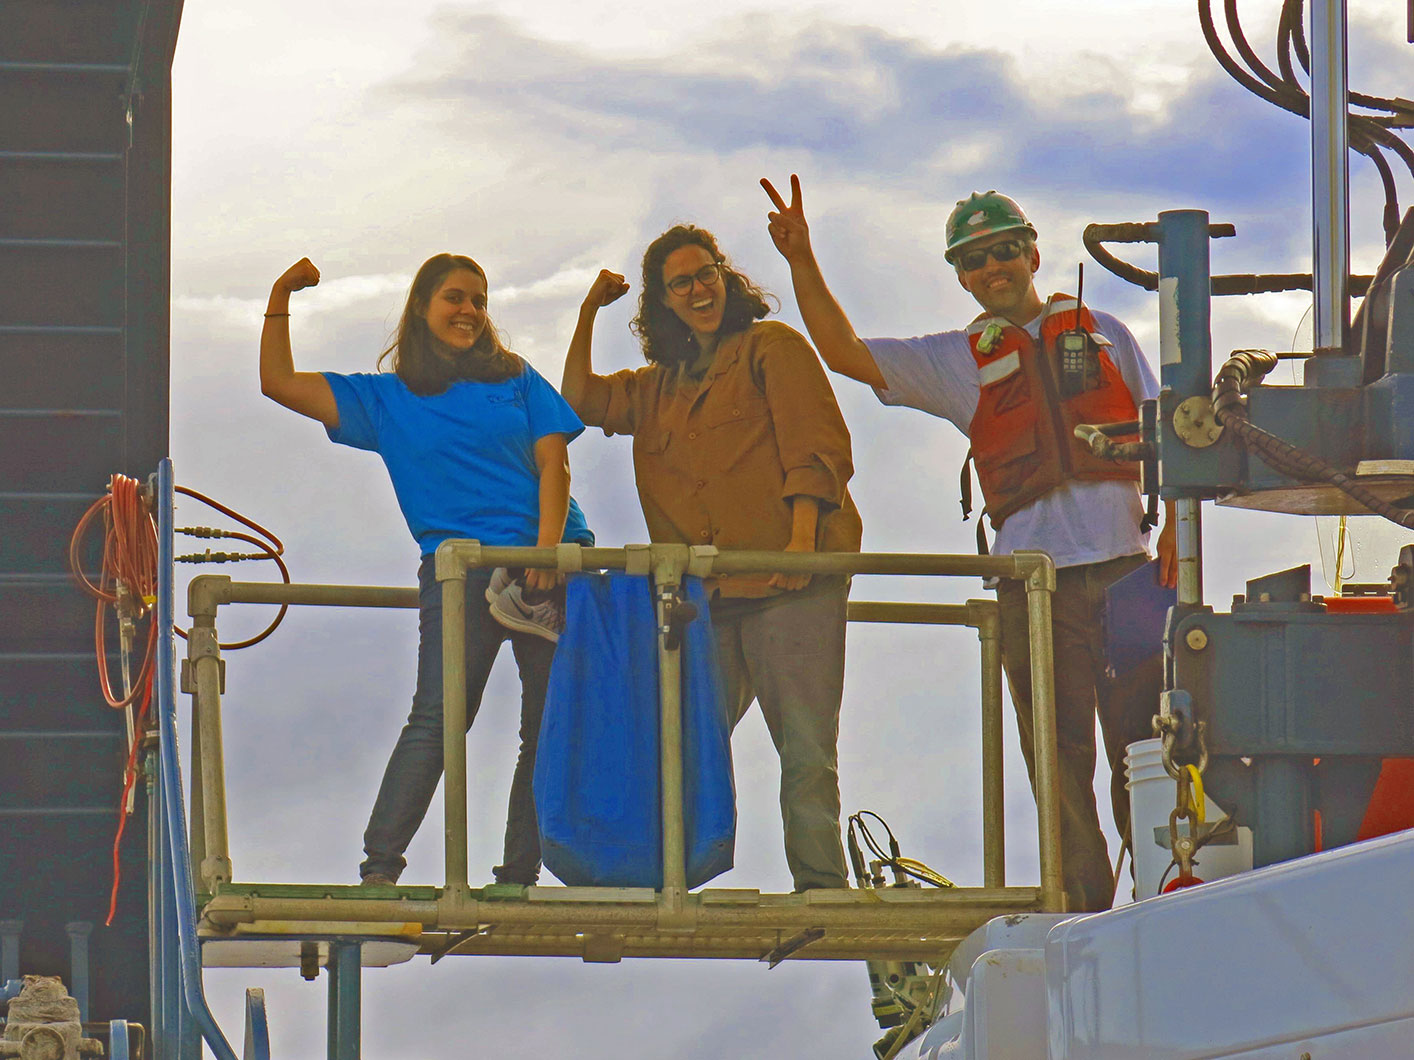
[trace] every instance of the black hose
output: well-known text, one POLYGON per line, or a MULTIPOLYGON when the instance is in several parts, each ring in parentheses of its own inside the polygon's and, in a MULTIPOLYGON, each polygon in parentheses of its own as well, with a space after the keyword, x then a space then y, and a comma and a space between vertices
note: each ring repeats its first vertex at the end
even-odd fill
MULTIPOLYGON (((1278 27, 1277 53, 1281 76, 1273 72, 1257 56, 1242 30, 1235 0, 1224 0, 1225 19, 1235 47, 1252 72, 1245 70, 1232 58, 1219 37, 1212 17, 1211 0, 1198 0, 1200 24, 1207 46, 1224 70, 1245 89, 1262 99, 1289 112, 1310 119, 1310 97, 1298 82, 1290 57, 1293 44, 1302 67, 1309 76, 1310 58, 1301 22, 1302 0, 1284 0, 1278 27)), ((1395 152, 1414 176, 1414 150, 1386 126, 1392 119, 1359 115, 1348 115, 1350 148, 1371 159, 1379 174, 1385 199, 1382 222, 1387 246, 1399 224, 1398 194, 1392 171, 1381 153, 1381 147, 1395 152)), ((1404 102, 1356 93, 1347 93, 1350 100, 1365 108, 1389 110, 1402 114, 1414 113, 1404 102)))

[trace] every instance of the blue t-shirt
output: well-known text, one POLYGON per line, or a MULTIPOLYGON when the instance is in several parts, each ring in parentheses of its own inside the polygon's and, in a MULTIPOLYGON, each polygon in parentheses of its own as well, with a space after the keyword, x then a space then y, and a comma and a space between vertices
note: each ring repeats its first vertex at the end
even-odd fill
MULTIPOLYGON (((558 432, 572 439, 585 429, 575 412, 543 377, 527 364, 520 376, 498 383, 458 381, 436 396, 416 396, 394 373, 324 374, 333 392, 339 413, 339 426, 328 431, 331 441, 379 453, 388 470, 402 513, 424 556, 431 554, 444 539, 471 538, 492 546, 535 546, 539 527, 539 481, 533 449, 536 440, 558 432)), ((593 545, 593 536, 577 503, 571 498, 563 541, 593 545)))

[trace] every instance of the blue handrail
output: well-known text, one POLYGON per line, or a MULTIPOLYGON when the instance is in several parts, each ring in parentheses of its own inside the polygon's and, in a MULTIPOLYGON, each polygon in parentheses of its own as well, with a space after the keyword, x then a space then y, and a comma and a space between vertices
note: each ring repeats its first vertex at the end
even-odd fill
MULTIPOLYGON (((157 621, 160 630, 155 678, 160 740, 160 796, 167 849, 163 851, 162 883, 171 890, 178 944, 183 1013, 193 1021, 217 1060, 237 1060, 236 1054, 218 1026, 204 996, 199 943, 196 933, 196 907, 177 743, 173 637, 174 598, 174 480, 171 459, 163 459, 157 470, 159 555, 157 621)), ((171 925, 154 925, 155 930, 167 931, 171 925)), ((158 1055, 174 1055, 165 1048, 158 1055)), ((182 1056, 179 1060, 198 1060, 182 1056)))

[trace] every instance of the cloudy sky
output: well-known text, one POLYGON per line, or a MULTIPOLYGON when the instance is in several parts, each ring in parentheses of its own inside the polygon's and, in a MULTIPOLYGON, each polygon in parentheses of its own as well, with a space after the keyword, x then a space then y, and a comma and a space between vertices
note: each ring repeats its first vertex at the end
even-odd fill
MULTIPOLYGON (((670 224, 688 220, 713 229, 736 264, 782 297, 781 319, 798 324, 786 268, 767 238, 759 178, 801 174, 818 256, 861 333, 907 335, 961 325, 974 310, 939 258, 944 220, 953 202, 974 189, 1001 188, 1021 200, 1042 232, 1043 289, 1070 284, 1087 221, 1151 220, 1161 209, 1201 207, 1239 230, 1212 250, 1216 272, 1308 269, 1308 134, 1304 122, 1253 99, 1225 77, 1204 50, 1191 3, 1176 0, 994 1, 988 4, 724 2, 708 5, 554 0, 541 4, 251 0, 186 6, 174 73, 172 441, 179 479, 240 508, 283 535, 296 580, 411 585, 417 557, 377 457, 330 445, 320 429, 261 398, 255 374, 260 315, 272 279, 303 254, 322 267, 323 284, 294 298, 292 330, 299 368, 371 371, 420 261, 443 249, 475 256, 489 271, 492 315, 516 349, 556 382, 580 297, 600 266, 634 275, 644 244, 670 224)), ((483 958, 372 971, 364 979, 364 1053, 392 1060, 442 1055, 864 1058, 877 1035, 859 965, 575 961, 483 958)), ((294 613, 274 640, 230 658, 225 717, 233 866, 241 881, 354 882, 367 810, 411 693, 416 634, 413 614, 294 613)), ((975 639, 968 631, 852 630, 840 750, 845 809, 873 808, 893 824, 906 852, 965 884, 981 881, 975 639)), ((863 386, 839 379, 836 390, 856 441, 854 490, 870 550, 970 552, 973 528, 957 519, 956 470, 966 446, 950 426, 910 411, 883 409, 863 386)), ((1208 516, 1207 594, 1224 601, 1246 577, 1312 560, 1322 583, 1316 521, 1220 510, 1208 516)), ((739 795, 738 867, 718 883, 788 891, 776 798, 777 762, 757 714, 735 736, 739 795)), ((503 662, 469 742, 474 880, 497 860, 514 747, 516 677, 503 662)), ((325 989, 286 971, 209 974, 208 989, 227 1033, 238 1039, 243 987, 267 989, 278 1057, 321 1054, 325 989)), ((594 432, 572 445, 575 492, 603 544, 644 540, 626 440, 594 432)), ((1407 96, 1411 59, 1396 0, 1350 0, 1352 86, 1407 96)), ((1291 348, 1310 299, 1285 295, 1227 301, 1215 307, 1214 348, 1291 348)), ((1013 732, 1008 736, 1009 866, 1014 882, 1035 880, 1034 816, 1013 732)), ((1125 319, 1156 362, 1155 300, 1091 267, 1086 295, 1125 319)), ((1380 256, 1377 186, 1365 161, 1352 162, 1354 268, 1369 272, 1380 256)), ((605 370, 638 364, 627 299, 600 315, 595 364, 605 370)), ((967 599, 980 585, 859 580, 854 598, 967 599)), ((409 853, 408 882, 440 883, 440 798, 409 853)), ((1379 579, 1390 562, 1381 534, 1360 527, 1357 579, 1379 579)), ((1253 44, 1269 57, 1278 3, 1245 4, 1253 44)), ((225 614, 223 632, 255 629, 265 615, 225 614)), ((1152 248, 1131 248, 1131 257, 1152 268, 1152 248)))

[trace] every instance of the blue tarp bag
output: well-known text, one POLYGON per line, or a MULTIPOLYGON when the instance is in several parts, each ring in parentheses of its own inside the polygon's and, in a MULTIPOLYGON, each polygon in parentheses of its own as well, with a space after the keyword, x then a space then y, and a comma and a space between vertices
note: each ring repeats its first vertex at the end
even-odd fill
MULTIPOLYGON (((616 573, 571 575, 566 586, 566 629, 560 637, 551 670, 533 781, 544 866, 567 886, 662 887, 657 640, 655 609, 648 577, 616 573)), ((683 646, 684 819, 688 886, 697 887, 733 866, 735 827, 735 797, 728 730, 707 597, 699 578, 686 578, 685 593, 699 613, 686 629, 683 646)))

